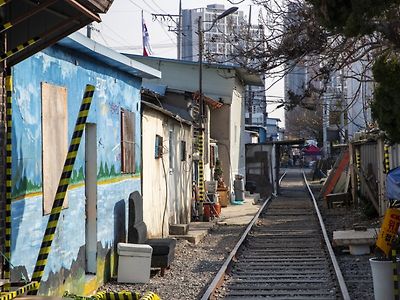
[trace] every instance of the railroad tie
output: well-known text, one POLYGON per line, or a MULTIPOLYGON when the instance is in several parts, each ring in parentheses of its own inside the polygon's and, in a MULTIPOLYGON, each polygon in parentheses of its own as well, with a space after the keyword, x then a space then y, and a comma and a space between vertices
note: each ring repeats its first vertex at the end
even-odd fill
POLYGON ((51 248, 60 215, 69 184, 73 168, 85 126, 88 114, 92 100, 95 88, 94 86, 88 84, 86 87, 80 108, 74 131, 71 139, 69 148, 59 183, 57 190, 44 235, 35 267, 32 277, 32 281, 37 281, 39 284, 37 289, 30 291, 29 295, 36 295, 40 284, 51 248))

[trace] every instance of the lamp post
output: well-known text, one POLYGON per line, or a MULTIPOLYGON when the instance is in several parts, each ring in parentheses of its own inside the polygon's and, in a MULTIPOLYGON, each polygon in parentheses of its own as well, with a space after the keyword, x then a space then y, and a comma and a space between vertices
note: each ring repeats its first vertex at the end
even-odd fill
POLYGON ((198 21, 198 27, 199 49, 199 108, 199 112, 200 116, 199 121, 199 138, 198 142, 199 150, 199 164, 198 168, 199 180, 199 197, 200 202, 203 202, 205 198, 204 177, 204 115, 205 111, 203 91, 202 90, 202 73, 203 63, 202 59, 203 55, 204 37, 204 33, 209 31, 213 28, 217 21, 233 13, 238 10, 238 7, 231 7, 223 12, 215 18, 210 27, 206 30, 202 30, 202 18, 203 17, 199 16, 198 21))

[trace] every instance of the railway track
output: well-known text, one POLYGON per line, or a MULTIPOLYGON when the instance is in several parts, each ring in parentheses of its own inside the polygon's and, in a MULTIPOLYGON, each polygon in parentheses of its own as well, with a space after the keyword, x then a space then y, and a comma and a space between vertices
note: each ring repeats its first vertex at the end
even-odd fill
POLYGON ((254 218, 212 283, 201 299, 251 299, 260 297, 267 299, 350 299, 344 282, 329 242, 326 245, 327 235, 314 199, 310 200, 311 191, 304 183, 301 172, 291 172, 287 174, 281 185, 281 193, 278 198, 267 200, 261 210, 254 218))

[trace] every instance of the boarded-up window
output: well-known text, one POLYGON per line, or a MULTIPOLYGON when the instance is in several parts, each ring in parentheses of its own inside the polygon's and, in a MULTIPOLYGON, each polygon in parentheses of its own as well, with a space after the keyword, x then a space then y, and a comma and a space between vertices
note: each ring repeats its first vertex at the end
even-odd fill
POLYGON ((181 141, 180 146, 181 144, 180 151, 180 160, 182 161, 186 161, 186 155, 187 157, 186 148, 186 141, 181 141))
POLYGON ((121 109, 121 173, 129 173, 133 174, 136 170, 135 161, 135 143, 134 134, 135 130, 134 113, 124 109, 121 109))
MULTIPOLYGON (((68 121, 67 98, 67 89, 64 87, 57 86, 46 83, 42 83, 41 87, 42 97, 42 165, 43 187, 43 206, 44 214, 49 214, 51 210, 62 172, 68 150, 68 121)), ((67 199, 65 199, 63 207, 67 207, 67 199)))

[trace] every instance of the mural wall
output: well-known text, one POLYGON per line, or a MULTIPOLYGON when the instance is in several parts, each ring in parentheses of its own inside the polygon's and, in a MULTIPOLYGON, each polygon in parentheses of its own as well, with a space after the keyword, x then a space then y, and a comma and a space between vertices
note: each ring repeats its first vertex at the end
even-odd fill
POLYGON ((97 267, 96 274, 85 274, 85 200, 85 139, 83 138, 74 167, 71 183, 68 193, 68 206, 62 212, 40 290, 41 294, 61 294, 66 290, 73 293, 86 294, 91 292, 115 271, 114 254, 116 243, 124 240, 127 233, 128 198, 130 193, 141 189, 140 182, 140 93, 141 79, 119 71, 72 50, 58 46, 54 46, 43 51, 20 63, 13 68, 13 157, 12 171, 13 185, 12 224, 12 277, 18 281, 22 277, 31 278, 48 218, 43 212, 42 159, 42 129, 41 84, 45 82, 67 88, 68 128, 68 145, 75 124, 85 86, 88 82, 96 87, 87 122, 97 125, 97 267), (120 116, 121 107, 135 113, 135 152, 136 174, 121 174, 121 139, 120 116))

